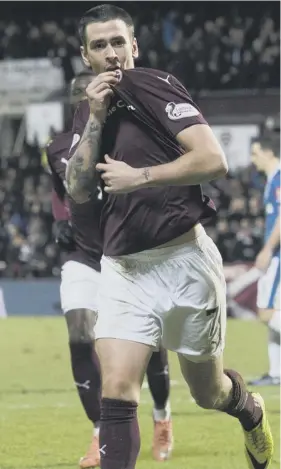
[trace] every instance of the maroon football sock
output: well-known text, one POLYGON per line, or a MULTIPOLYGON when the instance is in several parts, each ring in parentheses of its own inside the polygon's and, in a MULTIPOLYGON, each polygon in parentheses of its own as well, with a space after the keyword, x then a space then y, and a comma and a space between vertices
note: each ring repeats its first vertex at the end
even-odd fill
POLYGON ((101 384, 99 360, 92 344, 93 343, 70 343, 69 345, 70 349, 71 361, 73 376, 82 405, 89 419, 96 425, 100 420, 100 402, 101 384))
POLYGON ((136 464, 137 457, 140 449, 140 437, 137 416, 137 404, 133 402, 129 402, 113 399, 103 398, 101 405, 100 447, 101 459, 101 469, 134 469, 136 464))
POLYGON ((242 377, 236 371, 232 370, 224 370, 224 372, 231 380, 233 385, 232 394, 232 398, 228 405, 224 410, 228 414, 237 418, 245 430, 249 431, 256 427, 260 422, 262 418, 262 410, 260 406, 254 399, 251 393, 248 392, 242 377))
POLYGON ((154 401, 155 409, 164 409, 169 398, 170 386, 167 351, 162 347, 158 352, 154 352, 152 355, 147 368, 147 378, 149 386, 150 391, 154 401))

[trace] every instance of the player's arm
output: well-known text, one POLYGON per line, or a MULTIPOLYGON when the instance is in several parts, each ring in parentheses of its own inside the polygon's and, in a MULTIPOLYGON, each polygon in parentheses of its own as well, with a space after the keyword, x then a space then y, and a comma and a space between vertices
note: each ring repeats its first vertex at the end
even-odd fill
POLYGON ((66 202, 65 200, 60 197, 57 191, 53 187, 51 197, 52 209, 52 213, 55 220, 55 221, 68 220, 69 220, 69 213, 67 209, 66 202))
POLYGON ((67 191, 76 203, 84 203, 89 199, 94 191, 96 191, 98 179, 98 174, 96 170, 96 164, 99 160, 102 131, 111 97, 113 92, 110 86, 117 83, 118 78, 115 72, 108 72, 97 75, 86 89, 86 93, 89 101, 90 109, 90 116, 87 123, 79 144, 70 159, 68 165, 66 173, 67 191))
POLYGON ((280 244, 280 223, 281 219, 280 218, 280 213, 279 216, 278 216, 271 234, 266 243, 264 247, 264 249, 268 249, 272 251, 273 252, 280 244))
POLYGON ((146 187, 168 185, 196 185, 222 177, 226 174, 228 169, 226 159, 223 151, 220 145, 209 126, 198 124, 184 129, 176 135, 177 141, 186 152, 174 161, 169 163, 140 169, 140 176, 142 187, 146 187))
POLYGON ((268 268, 270 264, 271 260, 276 249, 280 244, 280 213, 276 221, 273 229, 267 241, 262 249, 259 253, 256 258, 255 265, 259 270, 265 272, 268 268))
POLYGON ((63 181, 58 174, 52 164, 51 147, 47 147, 46 152, 47 159, 51 176, 52 182, 52 191, 51 195, 52 209, 52 213, 55 221, 53 224, 52 232, 55 240, 59 247, 65 250, 71 250, 75 248, 75 243, 73 235, 72 228, 69 222, 70 214, 67 206, 66 193, 63 181))
POLYGON ((62 180, 57 173, 53 164, 54 157, 57 153, 53 150, 51 141, 49 145, 45 150, 46 163, 48 166, 48 171, 51 175, 52 189, 51 197, 52 209, 52 213, 55 220, 67 220, 69 217, 65 202, 65 195, 66 191, 62 180))
POLYGON ((52 191, 52 210, 55 221, 53 225, 53 235, 57 244, 64 250, 71 250, 75 248, 75 243, 72 229, 71 225, 69 221, 69 211, 66 204, 66 200, 61 198, 54 188, 52 191))
POLYGON ((158 120, 158 124, 170 139, 176 140, 182 150, 182 154, 168 163, 144 168, 133 168, 123 162, 113 160, 107 155, 105 159, 106 163, 98 163, 97 169, 101 172, 101 176, 105 183, 105 192, 112 193, 125 193, 147 187, 173 185, 179 186, 184 185, 196 185, 216 179, 225 175, 228 169, 224 153, 219 143, 198 108, 194 103, 182 84, 170 75, 166 77, 151 77, 150 83, 143 83, 143 104, 146 108, 148 113, 153 109, 154 119, 158 120))
POLYGON ((280 245, 280 189, 280 185, 279 180, 277 185, 276 183, 275 192, 276 202, 278 209, 279 214, 276 219, 275 223, 270 235, 267 240, 264 246, 256 258, 255 265, 258 269, 265 272, 268 268, 275 251, 280 245))
POLYGON ((146 187, 168 185, 196 185, 216 179, 225 175, 228 169, 226 159, 223 151, 215 136, 203 116, 200 110, 195 104, 186 90, 180 82, 174 76, 169 76, 164 80, 157 77, 151 80, 151 88, 146 90, 145 97, 149 98, 150 104, 154 106, 157 117, 163 129, 178 142, 179 146, 183 149, 183 154, 173 161, 168 163, 147 168, 143 168, 139 175, 141 179, 141 186, 146 187))
POLYGON ((66 174, 67 190, 69 194, 75 202, 80 204, 86 202, 90 197, 95 187, 95 180, 96 174, 95 165, 99 159, 102 129, 103 125, 91 114, 87 123, 79 145, 70 159, 67 167, 66 174))
POLYGON ((123 162, 113 160, 106 154, 105 159, 106 163, 99 163, 96 168, 102 173, 101 176, 106 185, 105 192, 112 193, 124 193, 147 187, 153 187, 171 185, 176 186, 201 184, 222 177, 226 174, 228 169, 225 155, 211 129, 206 125, 199 124, 187 128, 180 132, 176 137, 181 146, 185 151, 185 153, 172 162, 155 166, 140 168, 133 168, 123 162))

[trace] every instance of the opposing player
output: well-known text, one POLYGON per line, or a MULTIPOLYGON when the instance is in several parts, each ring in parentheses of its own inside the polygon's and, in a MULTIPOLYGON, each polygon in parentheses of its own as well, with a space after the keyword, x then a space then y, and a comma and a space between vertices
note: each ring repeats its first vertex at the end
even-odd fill
MULTIPOLYGON (((94 425, 94 433, 92 443, 85 457, 80 460, 80 468, 95 467, 99 465, 100 457, 98 441, 100 414, 100 383, 99 366, 96 353, 92 346, 96 306, 96 293, 99 279, 101 251, 102 247, 99 226, 100 213, 102 205, 100 192, 96 191, 88 202, 78 205, 70 198, 66 198, 65 187, 65 173, 69 157, 69 150, 72 143, 72 132, 57 136, 47 149, 48 162, 51 169, 54 189, 53 196, 53 211, 57 221, 55 229, 57 241, 62 248, 64 256, 64 263, 62 269, 61 298, 62 307, 66 318, 69 334, 71 358, 73 374, 81 400, 87 415, 94 425), (70 218, 71 226, 68 221, 70 218)), ((154 353, 149 362, 147 370, 147 379, 154 402, 153 414, 154 422, 153 457, 159 461, 163 461, 171 455, 172 447, 172 426, 169 399, 170 386, 167 353, 162 347, 159 351, 154 353)), ((94 75, 87 73, 82 73, 71 82, 71 99, 74 106, 85 97, 85 88, 94 75)))
POLYGON ((101 173, 106 198, 101 217, 103 240, 102 270, 98 301, 99 313, 95 329, 97 349, 101 364, 103 388, 102 393, 100 441, 102 469, 134 469, 140 446, 137 412, 141 385, 147 364, 154 349, 162 342, 165 347, 178 353, 182 373, 196 402, 202 407, 216 409, 238 419, 244 431, 246 453, 249 469, 267 468, 272 456, 273 442, 261 395, 248 393, 242 378, 236 371, 223 369, 223 354, 226 319, 225 285, 221 257, 215 245, 206 234, 200 222, 213 216, 215 211, 211 203, 202 193, 200 183, 222 176, 226 173, 227 167, 222 150, 202 115, 181 83, 172 76, 158 70, 134 69, 134 60, 139 55, 132 18, 123 9, 107 4, 90 9, 80 21, 83 61, 98 74, 87 89, 88 102, 81 103, 74 122, 74 132, 79 135, 79 142, 66 169, 68 193, 80 204, 90 197, 99 180, 97 170, 101 173))
MULTIPOLYGON (((81 402, 88 417, 93 424, 94 430, 91 444, 86 456, 81 459, 80 468, 96 467, 100 464, 99 441, 100 401, 100 393, 101 385, 99 363, 93 343, 93 329, 95 321, 96 302, 95 298, 100 274, 101 241, 99 227, 99 220, 101 208, 101 201, 98 196, 98 192, 85 204, 77 206, 72 199, 66 199, 64 182, 69 150, 72 143, 72 133, 68 132, 57 136, 47 147, 46 152, 53 183, 53 213, 56 220, 54 232, 56 239, 62 249, 63 261, 60 292, 62 309, 65 315, 69 336, 69 346, 73 376, 81 402)), ((85 88, 92 79, 94 75, 84 73, 71 82, 71 100, 74 110, 77 102, 85 97, 85 88)))
POLYGON ((256 267, 263 273, 258 282, 258 294, 257 303, 260 318, 264 323, 268 325, 268 345, 269 371, 261 377, 250 382, 249 384, 257 386, 272 385, 280 385, 280 308, 278 298, 278 288, 280 285, 280 139, 275 136, 265 138, 260 138, 253 142, 252 147, 252 161, 258 171, 262 172, 266 175, 267 181, 264 194, 265 220, 265 227, 264 246, 256 260, 256 267))

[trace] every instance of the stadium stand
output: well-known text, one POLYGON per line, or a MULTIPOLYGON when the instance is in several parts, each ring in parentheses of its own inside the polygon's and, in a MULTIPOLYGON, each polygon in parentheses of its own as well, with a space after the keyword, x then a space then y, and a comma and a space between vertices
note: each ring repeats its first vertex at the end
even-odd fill
MULTIPOLYGON (((253 9, 242 2, 228 5, 220 2, 213 10, 196 7, 192 4, 178 3, 176 11, 161 3, 151 10, 145 1, 141 8, 132 2, 132 14, 137 18, 137 35, 140 45, 141 56, 138 65, 164 69, 180 78, 190 90, 200 94, 216 90, 260 90, 279 88, 280 74, 280 54, 279 47, 280 33, 279 16, 272 1, 261 6, 258 2, 253 9)), ((19 155, 14 153, 1 157, 0 180, 0 277, 39 277, 59 275, 58 253, 52 237, 52 223, 49 176, 41 164, 42 147, 35 141, 29 144, 25 138, 19 155)), ((60 11, 55 11, 52 2, 47 7, 34 7, 33 14, 28 18, 19 1, 16 17, 9 6, 0 20, 0 60, 50 58, 55 65, 63 70, 64 83, 68 83, 77 71, 77 62, 79 54, 79 41, 76 31, 77 19, 84 6, 70 1, 67 17, 60 11)), ((209 233, 218 244, 225 262, 244 261, 253 261, 260 248, 263 229, 263 219, 261 195, 262 182, 252 168, 237 168, 216 186, 207 186, 206 191, 214 200, 220 211, 220 217, 216 224, 209 227, 209 233)), ((274 119, 264 115, 264 125, 271 128, 275 126, 274 119)))

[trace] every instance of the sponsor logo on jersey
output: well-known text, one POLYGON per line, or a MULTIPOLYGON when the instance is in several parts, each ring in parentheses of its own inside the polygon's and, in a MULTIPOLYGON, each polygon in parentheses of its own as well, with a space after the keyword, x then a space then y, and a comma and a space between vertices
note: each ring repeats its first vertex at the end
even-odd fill
POLYGON ((134 106, 130 105, 126 105, 126 103, 121 100, 118 100, 116 103, 116 105, 111 107, 108 111, 107 116, 110 116, 117 111, 117 109, 121 108, 125 108, 126 107, 129 111, 133 111, 135 110, 134 106))
POLYGON ((165 111, 167 114, 169 119, 172 120, 178 120, 199 115, 199 111, 192 105, 188 103, 182 103, 176 104, 173 102, 169 102, 166 106, 165 111))
POLYGON ((157 76, 157 78, 165 82, 170 85, 172 84, 169 82, 169 79, 170 75, 169 75, 165 78, 164 78, 157 76))

